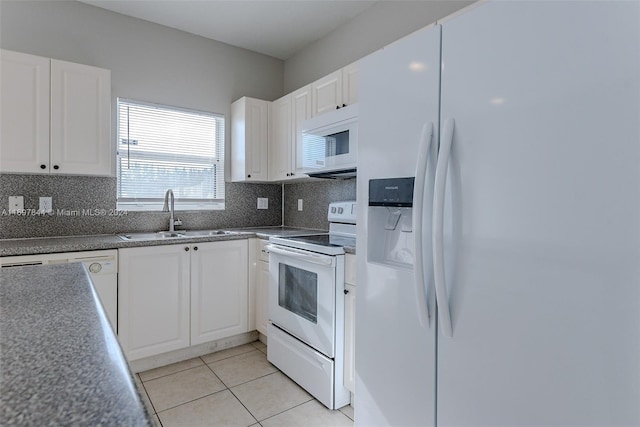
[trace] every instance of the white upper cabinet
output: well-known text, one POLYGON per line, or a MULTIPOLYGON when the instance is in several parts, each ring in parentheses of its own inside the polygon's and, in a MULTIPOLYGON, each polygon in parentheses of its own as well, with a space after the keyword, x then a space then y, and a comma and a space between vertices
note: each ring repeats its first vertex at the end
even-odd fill
POLYGON ((302 122, 312 116, 311 85, 299 89, 277 100, 272 103, 271 137, 269 155, 270 160, 269 167, 269 181, 281 181, 307 177, 298 166, 302 164, 301 159, 297 152, 298 141, 302 138, 302 122))
POLYGON ((50 158, 53 173, 89 175, 111 175, 114 162, 114 156, 110 139, 110 71, 95 67, 51 59, 51 147, 50 158))
POLYGON ((357 63, 353 63, 316 81, 311 84, 312 92, 312 115, 316 116, 357 102, 357 84, 358 70, 357 63))
POLYGON ((249 181, 268 181, 268 175, 269 114, 270 102, 247 97, 243 97, 231 104, 231 119, 232 123, 231 136, 231 178, 232 182, 249 181))
POLYGON ((273 102, 244 97, 232 103, 231 110, 232 129, 231 134, 232 157, 231 178, 232 182, 251 181, 263 182, 270 181, 283 181, 309 177, 303 173, 301 153, 297 153, 302 137, 302 125, 307 119, 357 102, 358 74, 358 63, 353 63, 273 102))
POLYGON ((269 156, 269 180, 277 181, 291 178, 293 164, 292 159, 292 112, 291 95, 287 95, 277 100, 272 102, 271 109, 272 114, 271 119, 271 134, 269 156))
POLYGON ((356 103, 358 99, 358 63, 356 62, 347 66, 342 69, 342 103, 345 105, 350 105, 356 103))
POLYGON ((2 115, 0 137, 0 172, 31 173, 51 173, 89 175, 114 175, 113 146, 110 136, 110 71, 103 69, 16 52, 1 50, 0 82, 2 115))
POLYGON ((0 172, 8 172, 41 173, 49 171, 49 130, 50 98, 50 59, 36 56, 3 50, 0 53, 1 62, 0 79, 1 124, 0 129, 0 172))
POLYGON ((319 115, 338 108, 342 106, 342 70, 338 70, 312 83, 312 91, 313 115, 319 115))
POLYGON ((307 175, 302 173, 302 153, 296 149, 301 145, 302 135, 302 125, 304 121, 312 117, 312 92, 310 84, 291 93, 292 119, 292 123, 293 131, 291 144, 292 162, 294 162, 292 168, 292 172, 295 178, 307 177, 307 175))

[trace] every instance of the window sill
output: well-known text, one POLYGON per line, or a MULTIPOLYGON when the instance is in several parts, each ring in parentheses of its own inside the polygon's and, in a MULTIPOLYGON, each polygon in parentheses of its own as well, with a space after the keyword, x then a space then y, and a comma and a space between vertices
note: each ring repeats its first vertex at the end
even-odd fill
MULTIPOLYGON (((225 210, 225 201, 219 202, 180 202, 176 201, 174 207, 175 212, 182 211, 208 211, 225 210)), ((117 202, 117 209, 121 211, 138 212, 158 212, 163 210, 164 202, 117 202)))

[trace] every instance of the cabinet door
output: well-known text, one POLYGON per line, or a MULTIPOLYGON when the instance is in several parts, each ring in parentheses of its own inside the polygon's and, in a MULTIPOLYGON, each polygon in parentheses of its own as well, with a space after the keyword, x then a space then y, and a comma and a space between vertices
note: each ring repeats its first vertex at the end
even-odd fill
POLYGON ((342 103, 345 105, 350 105, 356 103, 358 98, 357 96, 358 92, 358 63, 354 63, 347 66, 342 69, 342 103))
POLYGON ((295 91, 291 94, 292 114, 292 130, 291 157, 294 164, 293 166, 294 176, 298 178, 308 176, 301 172, 302 168, 302 126, 304 121, 312 117, 312 97, 311 84, 295 91))
POLYGON ((231 179, 235 182, 248 181, 266 181, 268 177, 268 155, 270 103, 266 101, 247 97, 243 97, 232 104, 231 109, 231 118, 232 124, 231 135, 232 147, 231 151, 232 161, 231 179))
POLYGON ((118 309, 119 340, 129 361, 146 357, 189 346, 189 254, 187 246, 177 245, 119 249, 119 276, 118 309))
POLYGON ((65 174, 100 175, 113 175, 114 155, 110 138, 110 104, 111 98, 110 71, 94 67, 51 59, 51 172, 65 174))
POLYGON ((342 70, 338 70, 312 83, 312 88, 313 116, 318 115, 336 109, 336 107, 342 106, 342 70))
POLYGON ((194 244, 191 257, 191 344, 194 345, 242 333, 247 332, 248 320, 248 240, 233 240, 228 241, 194 244))
POLYGON ((258 269, 256 293, 256 328, 261 334, 267 335, 268 317, 268 298, 269 276, 269 263, 264 261, 258 261, 258 269))
POLYGON ((355 393, 355 313, 356 291, 356 287, 350 284, 345 284, 345 332, 344 337, 345 341, 344 346, 344 360, 343 383, 345 387, 352 393, 355 393))
POLYGON ((50 104, 50 59, 11 51, 1 50, 0 55, 1 64, 0 71, 0 109, 1 113, 0 134, 0 172, 45 173, 49 172, 49 126, 50 104))
POLYGON ((291 150, 292 142, 292 127, 291 123, 292 115, 291 95, 288 95, 272 102, 271 109, 271 125, 272 123, 269 156, 270 160, 269 169, 269 180, 277 180, 290 179, 292 170, 292 154, 291 150))

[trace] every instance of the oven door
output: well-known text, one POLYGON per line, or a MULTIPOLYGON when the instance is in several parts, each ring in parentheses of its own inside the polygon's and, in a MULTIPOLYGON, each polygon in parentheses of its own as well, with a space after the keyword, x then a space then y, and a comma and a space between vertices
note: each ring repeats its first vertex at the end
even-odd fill
POLYGON ((272 244, 267 247, 269 251, 269 318, 271 322, 330 358, 335 357, 335 331, 336 269, 337 257, 272 244))

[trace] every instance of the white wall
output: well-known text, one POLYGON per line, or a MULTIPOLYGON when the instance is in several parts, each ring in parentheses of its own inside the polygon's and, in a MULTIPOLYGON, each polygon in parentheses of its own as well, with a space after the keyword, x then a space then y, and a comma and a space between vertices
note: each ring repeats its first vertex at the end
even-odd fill
MULTIPOLYGON (((115 109, 117 97, 122 97, 224 114, 229 119, 231 102, 243 96, 272 100, 283 94, 283 61, 274 58, 138 19, 129 17, 75 1, 13 1, 1 0, 0 5, 0 47, 6 49, 106 68, 112 70, 112 117, 116 118, 115 109)), ((115 118, 111 134, 115 137, 115 118)), ((226 127, 228 142, 230 125, 226 127)))
POLYGON ((444 0, 396 1, 380 1, 355 18, 286 61, 284 68, 284 92, 288 93, 316 80, 377 50, 400 38, 405 36, 474 2, 472 1, 444 0))

